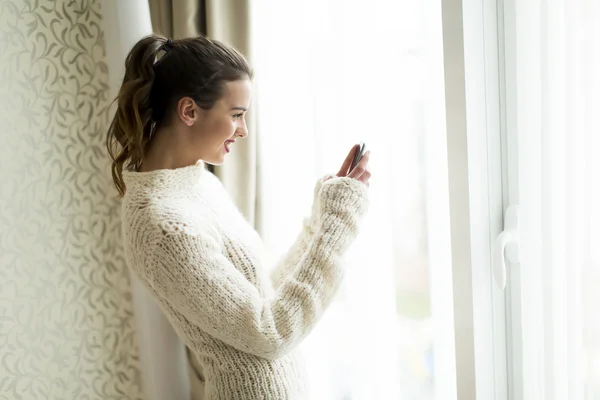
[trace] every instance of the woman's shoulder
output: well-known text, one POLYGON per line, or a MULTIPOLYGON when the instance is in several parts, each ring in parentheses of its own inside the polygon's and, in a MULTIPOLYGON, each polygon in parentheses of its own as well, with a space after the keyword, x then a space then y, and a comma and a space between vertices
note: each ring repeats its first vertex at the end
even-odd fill
POLYGON ((125 231, 132 230, 139 232, 146 231, 145 237, 153 237, 158 240, 165 235, 173 235, 182 234, 197 235, 203 233, 214 235, 216 231, 212 227, 214 223, 214 216, 209 207, 207 207, 200 201, 189 198, 164 196, 150 196, 134 205, 130 204, 124 207, 122 211, 122 220, 125 231))
POLYGON ((148 211, 148 217, 155 226, 159 228, 161 234, 183 234, 196 235, 205 232, 212 232, 213 218, 210 212, 210 209, 200 202, 189 199, 164 199, 161 201, 155 201, 153 205, 148 211))

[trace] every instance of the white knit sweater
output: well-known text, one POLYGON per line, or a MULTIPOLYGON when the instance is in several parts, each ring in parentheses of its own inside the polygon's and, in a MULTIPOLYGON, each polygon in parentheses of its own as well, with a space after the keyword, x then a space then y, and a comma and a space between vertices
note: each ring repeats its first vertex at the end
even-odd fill
POLYGON ((344 270, 343 256, 357 235, 361 219, 368 207, 368 190, 363 183, 348 177, 335 177, 323 182, 325 177, 318 179, 314 191, 314 201, 310 217, 304 218, 302 231, 293 245, 269 273, 264 264, 264 250, 262 240, 239 211, 220 182, 200 160, 197 164, 177 169, 165 169, 143 172, 123 171, 126 193, 122 202, 122 229, 127 265, 153 294, 185 344, 193 350, 205 373, 205 400, 307 400, 304 363, 296 347, 315 326, 339 289, 344 270))

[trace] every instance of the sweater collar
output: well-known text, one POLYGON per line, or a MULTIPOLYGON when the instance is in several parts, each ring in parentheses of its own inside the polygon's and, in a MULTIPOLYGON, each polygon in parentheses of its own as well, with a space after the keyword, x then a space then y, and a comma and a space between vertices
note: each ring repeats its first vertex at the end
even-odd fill
POLYGON ((126 193, 130 190, 137 188, 144 190, 163 190, 172 191, 183 190, 188 191, 199 186, 201 181, 201 177, 207 173, 206 164, 203 160, 198 160, 195 164, 183 167, 172 169, 158 169, 150 171, 140 172, 123 169, 122 174, 126 189, 126 193))

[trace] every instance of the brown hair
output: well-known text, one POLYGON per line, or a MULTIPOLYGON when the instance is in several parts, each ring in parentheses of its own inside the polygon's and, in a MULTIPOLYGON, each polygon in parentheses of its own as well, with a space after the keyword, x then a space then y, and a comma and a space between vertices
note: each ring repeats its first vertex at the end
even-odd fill
POLYGON ((250 66, 242 54, 232 47, 215 40, 200 36, 171 40, 155 33, 144 37, 137 42, 130 51, 125 60, 125 73, 118 95, 113 101, 118 101, 118 108, 107 132, 106 145, 112 161, 112 177, 121 198, 125 193, 125 186, 122 176, 124 164, 128 162, 126 169, 137 170, 143 160, 144 152, 153 132, 157 127, 168 125, 173 109, 181 97, 191 97, 200 108, 211 109, 223 93, 225 83, 242 79, 251 79, 253 74, 250 66), (157 56, 164 50, 162 57, 157 56))

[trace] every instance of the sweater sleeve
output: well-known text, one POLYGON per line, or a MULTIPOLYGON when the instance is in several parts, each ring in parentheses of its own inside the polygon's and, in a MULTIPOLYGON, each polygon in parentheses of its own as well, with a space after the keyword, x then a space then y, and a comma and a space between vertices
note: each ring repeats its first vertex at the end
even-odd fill
POLYGON ((313 203, 310 216, 303 218, 301 230, 290 248, 284 253, 270 273, 270 278, 274 288, 278 289, 288 275, 294 272, 299 263, 301 257, 306 251, 310 242, 314 236, 319 224, 320 193, 323 183, 326 178, 336 176, 332 174, 328 174, 316 180, 314 188, 313 195, 313 203))
POLYGON ((350 178, 342 177, 332 179, 324 183, 320 194, 319 225, 305 252, 300 256, 297 270, 285 278, 272 297, 262 297, 255 286, 250 283, 223 254, 221 245, 215 237, 205 232, 171 234, 163 236, 155 250, 154 267, 149 273, 152 289, 175 309, 196 325, 212 336, 242 351, 273 360, 283 356, 293 349, 313 328, 339 288, 343 274, 342 256, 357 235, 361 217, 367 208, 367 190, 364 184, 350 178))

